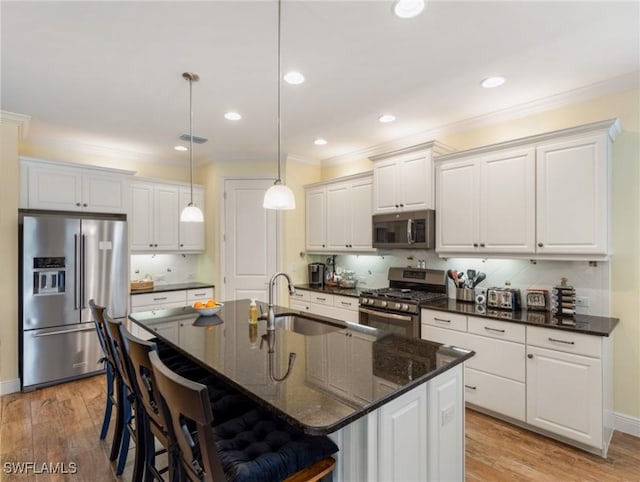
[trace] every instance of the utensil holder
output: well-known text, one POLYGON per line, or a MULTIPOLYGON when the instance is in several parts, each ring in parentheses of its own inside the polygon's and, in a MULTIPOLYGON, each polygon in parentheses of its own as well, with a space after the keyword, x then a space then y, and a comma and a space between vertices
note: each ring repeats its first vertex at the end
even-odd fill
POLYGON ((456 299, 459 301, 470 302, 474 302, 475 297, 474 296, 474 290, 471 288, 456 288, 456 299))

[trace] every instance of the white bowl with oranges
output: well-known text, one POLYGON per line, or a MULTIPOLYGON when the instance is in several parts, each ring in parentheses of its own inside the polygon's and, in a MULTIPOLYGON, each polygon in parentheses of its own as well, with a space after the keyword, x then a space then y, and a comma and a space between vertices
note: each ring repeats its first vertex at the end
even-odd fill
POLYGON ((202 316, 211 316, 219 312, 223 305, 225 304, 216 302, 214 299, 210 299, 205 302, 197 301, 193 304, 193 308, 202 316))

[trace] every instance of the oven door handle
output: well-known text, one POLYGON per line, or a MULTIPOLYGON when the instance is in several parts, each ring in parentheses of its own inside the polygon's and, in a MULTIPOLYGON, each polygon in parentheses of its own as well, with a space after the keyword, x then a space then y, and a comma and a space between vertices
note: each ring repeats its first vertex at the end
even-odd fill
POLYGON ((403 315, 373 310, 368 309, 360 307, 359 310, 362 313, 378 316, 384 318, 397 320, 402 321, 412 321, 413 317, 409 315, 403 315))

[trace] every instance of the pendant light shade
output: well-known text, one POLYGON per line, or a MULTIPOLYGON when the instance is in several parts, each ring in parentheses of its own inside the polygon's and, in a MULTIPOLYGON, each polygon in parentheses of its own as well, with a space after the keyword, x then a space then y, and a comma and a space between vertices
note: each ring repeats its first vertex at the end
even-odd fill
POLYGON ((295 197, 291 189, 285 185, 277 182, 266 191, 263 202, 263 207, 267 209, 286 210, 295 209, 295 197))
POLYGON ((190 155, 190 202, 182 211, 180 217, 180 222, 204 222, 204 217, 201 209, 196 206, 193 201, 193 120, 192 97, 192 90, 193 82, 199 81, 199 77, 197 74, 185 72, 181 76, 189 82, 189 133, 190 147, 189 151, 190 155))
POLYGON ((280 46, 281 40, 281 0, 278 0, 277 42, 277 52, 278 56, 277 65, 278 76, 277 87, 277 143, 278 148, 277 153, 278 176, 273 185, 266 191, 263 202, 263 207, 267 209, 284 210, 288 210, 295 209, 295 197, 291 189, 284 184, 281 178, 281 167, 280 163, 281 155, 281 94, 280 90, 281 82, 281 50, 280 46))

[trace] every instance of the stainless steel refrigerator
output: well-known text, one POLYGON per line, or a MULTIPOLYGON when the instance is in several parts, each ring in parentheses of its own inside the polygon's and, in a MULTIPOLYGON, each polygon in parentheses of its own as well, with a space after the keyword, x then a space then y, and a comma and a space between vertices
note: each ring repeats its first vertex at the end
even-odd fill
POLYGON ((124 318, 127 314, 129 287, 127 225, 125 215, 86 215, 63 212, 20 210, 20 372, 22 389, 27 390, 84 376, 103 370, 98 361, 103 356, 87 302, 93 298, 98 305, 105 306, 111 318, 124 318))

